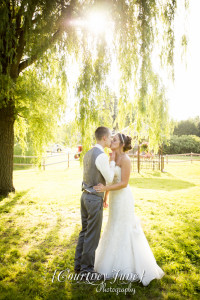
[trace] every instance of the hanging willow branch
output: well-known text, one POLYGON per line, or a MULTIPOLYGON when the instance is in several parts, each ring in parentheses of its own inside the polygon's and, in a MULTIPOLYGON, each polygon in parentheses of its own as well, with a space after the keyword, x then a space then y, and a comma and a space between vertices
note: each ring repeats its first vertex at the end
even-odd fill
MULTIPOLYGON (((142 138, 145 131, 145 135, 149 138, 150 144, 156 152, 158 149, 158 145, 169 136, 171 128, 168 112, 168 107, 166 98, 164 85, 155 72, 152 60, 152 55, 156 45, 157 40, 159 40, 161 63, 170 68, 173 80, 174 74, 174 20, 177 4, 175 0, 168 0, 164 1, 154 0, 132 0, 128 1, 109 1, 109 11, 115 23, 114 42, 114 52, 117 57, 121 72, 119 106, 119 111, 116 123, 120 124, 121 129, 127 125, 127 120, 129 117, 131 127, 134 133, 137 132, 138 137, 142 138), (129 91, 131 85, 134 90, 134 97, 130 98, 129 91)), ((79 127, 82 133, 84 147, 88 149, 85 140, 91 144, 92 138, 87 134, 92 131, 87 130, 91 124, 102 125, 105 119, 105 110, 98 114, 98 120, 95 112, 101 104, 97 87, 99 85, 98 78, 92 75, 94 71, 93 68, 94 63, 91 58, 92 54, 85 61, 85 65, 90 64, 89 72, 87 75, 88 81, 84 79, 85 69, 79 79, 79 83, 77 88, 79 97, 83 92, 84 98, 80 97, 79 110, 79 127), (91 101, 95 97, 97 102, 96 105, 91 105, 91 101)), ((112 52, 107 44, 106 53, 112 52)), ((101 88, 104 89, 105 85, 101 81, 101 88)), ((104 60, 111 63, 105 55, 104 60)), ((110 120, 110 125, 112 128, 112 120, 110 120)))

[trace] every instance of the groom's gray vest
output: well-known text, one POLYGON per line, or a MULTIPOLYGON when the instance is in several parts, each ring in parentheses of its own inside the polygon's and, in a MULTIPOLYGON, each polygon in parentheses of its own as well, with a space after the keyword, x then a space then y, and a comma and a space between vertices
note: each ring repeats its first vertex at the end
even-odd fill
POLYGON ((104 192, 102 192, 100 193, 95 191, 92 187, 98 184, 99 183, 106 184, 106 182, 104 178, 100 172, 97 168, 95 164, 95 161, 98 156, 103 153, 103 151, 96 147, 94 147, 86 153, 83 160, 83 177, 82 190, 84 190, 89 193, 103 197, 104 196, 104 192))

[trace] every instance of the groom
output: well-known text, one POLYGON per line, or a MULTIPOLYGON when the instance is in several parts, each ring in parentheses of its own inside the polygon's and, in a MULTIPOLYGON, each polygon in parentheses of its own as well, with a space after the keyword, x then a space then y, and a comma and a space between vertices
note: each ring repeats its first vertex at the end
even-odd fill
POLYGON ((83 274, 94 273, 95 251, 99 242, 102 223, 103 209, 103 201, 104 193, 97 192, 92 188, 99 183, 106 184, 112 183, 114 176, 115 160, 115 154, 111 153, 111 160, 110 165, 108 157, 104 151, 104 147, 111 147, 111 131, 106 127, 98 127, 95 132, 96 145, 85 154, 83 162, 83 175, 81 203, 81 209, 82 229, 80 233, 76 249, 74 269, 76 273, 82 272, 83 274))

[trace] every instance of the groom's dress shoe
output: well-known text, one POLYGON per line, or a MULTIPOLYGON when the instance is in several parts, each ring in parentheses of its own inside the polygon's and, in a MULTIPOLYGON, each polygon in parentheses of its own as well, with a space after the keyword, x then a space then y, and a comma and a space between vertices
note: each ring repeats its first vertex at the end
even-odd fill
POLYGON ((77 274, 78 274, 82 271, 79 269, 74 269, 74 273, 77 274))

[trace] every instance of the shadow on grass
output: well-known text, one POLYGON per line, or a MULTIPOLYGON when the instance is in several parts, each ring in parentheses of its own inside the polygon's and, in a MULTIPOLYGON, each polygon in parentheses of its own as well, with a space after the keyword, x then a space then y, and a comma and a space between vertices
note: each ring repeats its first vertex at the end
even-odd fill
MULTIPOLYGON (((77 282, 73 276, 73 279, 68 277, 74 275, 73 271, 75 250, 78 238, 80 227, 76 226, 73 233, 68 240, 59 243, 58 238, 58 233, 60 226, 58 221, 37 247, 33 247, 26 256, 22 257, 23 253, 19 251, 15 250, 10 251, 10 247, 6 247, 6 245, 12 245, 14 241, 16 242, 23 238, 22 236, 13 234, 6 242, 0 266, 0 299, 18 300, 45 299, 49 300, 80 299, 116 299, 116 292, 107 292, 103 291, 97 292, 101 287, 103 282, 99 281, 94 285, 84 282, 77 282)), ((135 299, 149 299, 148 294, 151 289, 151 296, 155 296, 161 293, 161 281, 153 281, 149 287, 145 288, 139 283, 132 284, 132 290, 136 289, 135 299)), ((107 287, 122 289, 128 287, 128 282, 124 284, 123 283, 106 283, 107 287)), ((131 299, 134 292, 125 294, 123 292, 119 294, 120 299, 131 299)))
POLYGON ((174 290, 173 298, 166 298, 170 299, 191 299, 199 299, 198 295, 200 291, 199 272, 200 250, 199 244, 200 238, 199 226, 199 222, 194 220, 189 220, 185 214, 184 221, 180 227, 173 231, 170 230, 168 235, 166 231, 166 237, 161 242, 156 249, 156 258, 159 263, 164 266, 164 269, 166 274, 165 278, 165 282, 168 286, 168 295, 170 295, 170 292, 174 290), (184 287, 180 289, 177 285, 181 282, 184 283, 184 287))
POLYGON ((22 248, 24 246, 23 241, 23 235, 19 228, 10 227, 3 230, 0 242, 0 299, 7 299, 11 300, 18 299, 67 299, 67 291, 69 287, 66 289, 62 282, 57 284, 52 283, 52 277, 56 268, 60 268, 65 269, 70 263, 70 267, 72 267, 72 260, 70 259, 72 255, 71 251, 74 251, 75 242, 73 243, 74 239, 73 235, 69 240, 59 244, 58 233, 61 227, 58 220, 56 225, 49 231, 43 240, 35 247, 34 247, 24 256, 22 248), (15 250, 10 251, 14 246, 15 250))
POLYGON ((9 213, 12 208, 16 203, 17 205, 18 200, 19 200, 25 195, 29 192, 30 189, 29 189, 22 191, 18 192, 17 191, 12 199, 8 197, 1 197, 0 200, 0 204, 3 200, 8 199, 8 201, 6 201, 6 203, 1 206, 0 207, 0 213, 9 213))
MULTIPOLYGON (((61 228, 58 220, 54 227, 46 235, 37 246, 32 248, 26 256, 22 260, 18 260, 23 253, 16 251, 10 252, 8 245, 18 241, 22 238, 20 234, 18 235, 14 232, 8 236, 4 249, 7 259, 2 258, 0 266, 0 299, 19 300, 44 299, 48 300, 81 299, 116 299, 119 295, 119 299, 163 299, 163 291, 165 295, 170 293, 170 287, 175 289, 176 283, 173 278, 177 272, 185 271, 189 272, 191 267, 190 260, 193 264, 197 262, 197 256, 193 250, 191 242, 187 239, 187 244, 183 235, 175 239, 173 232, 170 236, 171 241, 163 240, 163 244, 157 254, 160 267, 169 263, 170 267, 162 280, 154 280, 145 288, 140 282, 132 283, 130 287, 128 282, 124 282, 124 284, 120 281, 113 283, 113 281, 106 281, 106 285, 103 286, 103 281, 99 281, 94 285, 84 282, 79 282, 68 277, 73 274, 75 249, 77 243, 80 226, 76 225, 70 238, 59 242, 58 233, 61 228), (128 288, 132 288, 132 292, 123 293, 123 289, 128 288), (173 270, 173 261, 180 263, 173 270), (169 258, 169 250, 173 256, 169 258), (187 256, 188 264, 184 263, 187 256), (118 295, 115 292, 121 290, 118 295), (106 290, 111 288, 111 291, 106 290)), ((171 299, 181 299, 178 295, 179 291, 178 289, 171 299)), ((195 233, 198 224, 193 224, 194 230, 193 243, 196 238, 195 233)), ((191 224, 185 224, 185 229, 190 227, 191 224)), ((197 290, 197 283, 193 282, 197 290)))
POLYGON ((177 179, 170 179, 150 178, 131 178, 129 182, 129 184, 133 186, 133 187, 145 189, 152 189, 159 190, 172 191, 181 189, 185 189, 190 188, 196 186, 196 185, 190 182, 177 179))
POLYGON ((20 166, 14 165, 13 169, 14 171, 23 170, 30 170, 36 168, 35 165, 27 166, 20 166))

